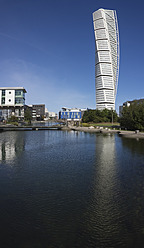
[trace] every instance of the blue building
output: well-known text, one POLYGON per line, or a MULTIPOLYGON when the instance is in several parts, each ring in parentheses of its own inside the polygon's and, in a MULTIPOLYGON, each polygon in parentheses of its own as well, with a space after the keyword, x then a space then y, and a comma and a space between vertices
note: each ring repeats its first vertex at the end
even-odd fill
POLYGON ((88 110, 86 109, 71 108, 67 108, 63 107, 62 109, 63 110, 59 112, 59 119, 70 121, 81 121, 82 116, 84 111, 88 110))

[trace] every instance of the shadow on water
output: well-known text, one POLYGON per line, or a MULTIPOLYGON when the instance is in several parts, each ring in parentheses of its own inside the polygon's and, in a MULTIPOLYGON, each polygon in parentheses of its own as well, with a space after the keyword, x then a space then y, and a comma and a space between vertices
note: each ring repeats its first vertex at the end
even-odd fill
POLYGON ((123 136, 122 141, 122 143, 123 147, 130 150, 132 154, 137 154, 144 155, 144 139, 140 139, 124 138, 123 136))

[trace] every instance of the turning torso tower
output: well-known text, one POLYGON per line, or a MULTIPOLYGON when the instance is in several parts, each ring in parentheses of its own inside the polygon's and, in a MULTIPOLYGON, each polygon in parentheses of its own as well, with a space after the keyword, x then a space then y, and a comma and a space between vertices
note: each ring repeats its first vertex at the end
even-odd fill
POLYGON ((112 10, 99 9, 93 13, 93 18, 95 38, 95 74, 96 96, 96 109, 102 110, 106 108, 111 110, 115 110, 115 102, 117 90, 119 71, 119 38, 118 25, 117 20, 116 11, 112 10))

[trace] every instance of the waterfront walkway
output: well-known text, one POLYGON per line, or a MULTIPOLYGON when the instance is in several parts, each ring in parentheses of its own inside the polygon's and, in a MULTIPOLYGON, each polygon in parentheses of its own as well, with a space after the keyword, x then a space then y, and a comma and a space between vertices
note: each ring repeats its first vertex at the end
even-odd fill
POLYGON ((118 135, 122 137, 129 138, 144 139, 144 132, 131 131, 123 130, 108 129, 108 128, 106 129, 102 128, 86 127, 71 127, 73 126, 69 127, 71 129, 69 130, 78 131, 93 133, 111 134, 117 133, 120 134, 118 135))

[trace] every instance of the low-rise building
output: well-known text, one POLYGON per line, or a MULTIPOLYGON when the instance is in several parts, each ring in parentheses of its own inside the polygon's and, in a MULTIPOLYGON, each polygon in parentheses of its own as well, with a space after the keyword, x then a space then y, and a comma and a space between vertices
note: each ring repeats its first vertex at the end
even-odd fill
POLYGON ((23 119, 24 118, 24 114, 25 98, 25 93, 27 93, 26 90, 22 87, 0 87, 0 110, 1 118, 3 118, 6 120, 12 116, 13 115, 19 118, 19 119, 23 119))
POLYGON ((77 120, 81 120, 81 113, 80 109, 76 108, 67 108, 63 107, 62 109, 63 110, 59 112, 59 119, 70 121, 71 120, 75 120, 73 121, 77 120))
POLYGON ((48 112, 49 116, 49 118, 54 120, 58 119, 58 117, 57 113, 53 112, 48 112))
POLYGON ((88 110, 87 109, 73 108, 67 108, 63 107, 62 109, 63 110, 59 112, 59 119, 63 120, 72 121, 81 121, 84 111, 88 110))
POLYGON ((46 121, 50 120, 54 120, 54 121, 58 119, 58 117, 57 113, 48 111, 47 107, 46 109, 45 107, 45 116, 44 120, 46 121))
POLYGON ((33 120, 39 120, 39 121, 44 119, 45 115, 45 104, 34 104, 36 105, 32 105, 32 116, 33 120))

